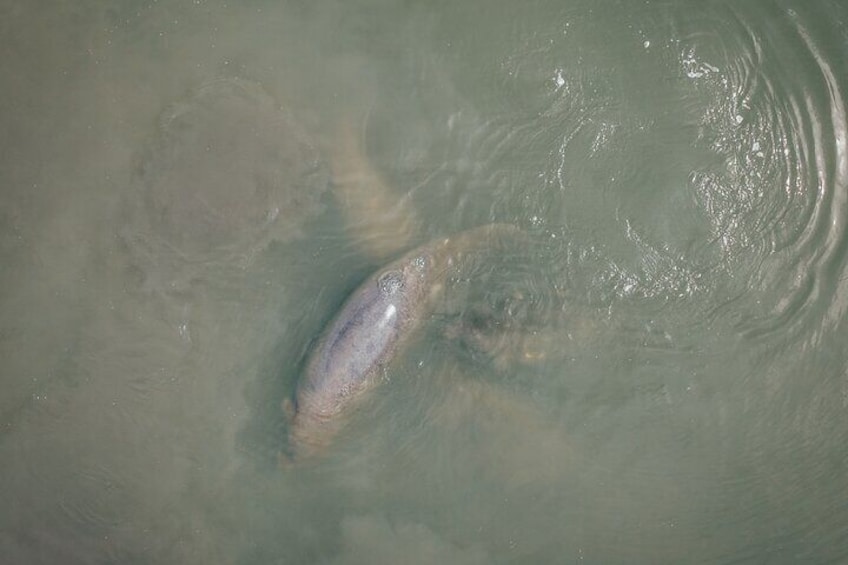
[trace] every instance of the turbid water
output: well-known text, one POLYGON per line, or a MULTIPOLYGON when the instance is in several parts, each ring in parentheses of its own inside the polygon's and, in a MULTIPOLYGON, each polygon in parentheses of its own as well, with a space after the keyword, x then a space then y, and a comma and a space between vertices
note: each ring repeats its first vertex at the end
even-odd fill
POLYGON ((75 3, 6 1, 0 7, 0 62, 4 83, 0 125, 0 561, 12 563, 840 563, 848 559, 848 323, 846 100, 848 13, 840 2, 795 0, 598 2, 149 2, 87 0, 75 3), (294 395, 310 352, 347 299, 368 277, 411 249, 493 222, 518 226, 530 239, 521 251, 494 253, 451 274, 419 325, 319 459, 286 470, 277 465, 291 429, 280 403, 294 395))

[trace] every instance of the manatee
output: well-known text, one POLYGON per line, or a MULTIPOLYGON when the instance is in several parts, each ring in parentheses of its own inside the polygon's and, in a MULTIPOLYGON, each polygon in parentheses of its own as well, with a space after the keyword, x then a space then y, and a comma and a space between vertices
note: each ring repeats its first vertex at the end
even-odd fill
POLYGON ((347 233, 359 251, 377 264, 381 264, 397 256, 403 251, 411 248, 422 226, 411 200, 413 190, 401 195, 376 168, 365 153, 364 127, 360 128, 350 118, 340 120, 333 129, 333 135, 326 145, 326 149, 332 173, 333 192, 344 220, 347 233))
POLYGON ((388 365, 432 312, 434 302, 441 294, 448 276, 469 264, 467 255, 485 252, 519 237, 523 232, 509 224, 490 224, 426 244, 412 251, 371 275, 346 301, 338 314, 329 324, 309 356, 296 390, 294 410, 289 430, 289 451, 292 458, 301 460, 319 452, 328 445, 345 425, 348 417, 366 394, 383 380, 388 365))

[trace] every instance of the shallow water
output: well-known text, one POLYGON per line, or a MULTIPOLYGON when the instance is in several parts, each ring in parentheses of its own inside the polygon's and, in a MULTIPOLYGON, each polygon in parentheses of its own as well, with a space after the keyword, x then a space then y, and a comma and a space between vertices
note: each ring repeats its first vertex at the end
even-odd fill
POLYGON ((827 563, 848 560, 848 352, 846 77, 848 13, 838 2, 429 2, 91 2, 5 2, 0 10, 4 112, 0 113, 0 384, 0 553, 9 563, 681 563, 827 563), (309 465, 279 469, 288 426, 279 404, 291 395, 310 346, 348 294, 384 260, 369 250, 411 246, 489 222, 514 223, 530 235, 525 248, 471 264, 452 280, 429 321, 325 455, 309 465), (387 195, 375 193, 368 206, 347 205, 329 178, 341 124, 360 124, 364 150, 382 180, 417 218, 413 233, 393 234, 377 215, 387 195))

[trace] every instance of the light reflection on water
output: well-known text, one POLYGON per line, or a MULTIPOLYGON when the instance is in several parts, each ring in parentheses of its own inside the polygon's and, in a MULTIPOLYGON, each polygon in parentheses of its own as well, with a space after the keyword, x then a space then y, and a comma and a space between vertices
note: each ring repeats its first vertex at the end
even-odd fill
POLYGON ((630 4, 460 3, 415 7, 388 2, 162 6, 6 7, 2 15, 5 76, 19 77, 4 92, 2 183, 0 218, 2 383, 0 413, 0 554, 20 563, 153 562, 586 562, 625 563, 837 561, 846 557, 845 451, 848 366, 844 352, 846 293, 845 13, 836 3, 758 2, 740 6, 678 2, 630 4), (452 278, 420 336, 397 359, 324 458, 293 470, 276 466, 288 429, 280 402, 290 395, 314 339, 352 289, 384 261, 383 254, 490 222, 515 223, 531 236, 526 248, 471 267, 452 278), (382 191, 339 194, 340 181, 324 178, 359 136, 382 191), (394 195, 410 222, 377 215, 394 195))

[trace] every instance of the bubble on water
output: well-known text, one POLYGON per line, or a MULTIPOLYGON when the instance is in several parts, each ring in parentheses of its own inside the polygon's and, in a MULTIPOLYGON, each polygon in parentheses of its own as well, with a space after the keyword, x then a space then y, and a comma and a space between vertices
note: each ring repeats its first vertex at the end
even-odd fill
POLYGON ((565 84, 565 80, 563 76, 563 72, 562 69, 556 69, 555 75, 552 79, 555 85, 555 89, 558 90, 562 88, 565 84))
POLYGON ((419 272, 423 272, 427 266, 427 259, 424 255, 416 257, 413 261, 413 265, 419 272))
POLYGON ((403 288, 403 277, 401 273, 397 271, 390 271, 380 276, 378 283, 380 291, 384 296, 394 296, 399 290, 403 288))

